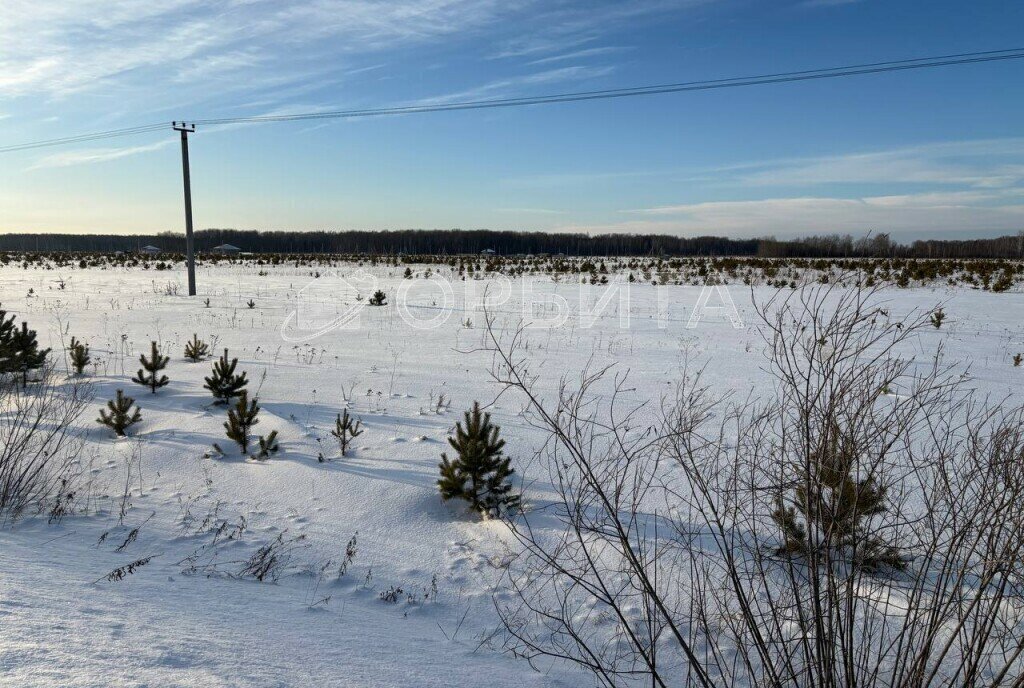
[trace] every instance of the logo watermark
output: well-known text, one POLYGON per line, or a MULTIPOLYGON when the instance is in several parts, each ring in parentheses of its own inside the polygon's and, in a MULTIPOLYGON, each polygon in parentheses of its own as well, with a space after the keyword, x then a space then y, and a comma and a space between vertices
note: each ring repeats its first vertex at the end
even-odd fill
MULTIPOLYGON (((744 323, 727 286, 718 284, 705 284, 688 309, 694 290, 684 287, 638 285, 623 279, 615 279, 601 284, 550 282, 529 278, 514 280, 500 273, 481 280, 453 280, 433 271, 422 277, 399 280, 387 297, 385 308, 392 308, 402 323, 415 330, 430 330, 444 327, 457 313, 459 322, 470 326, 484 314, 509 315, 519 318, 526 329, 554 329, 570 324, 584 330, 607 324, 628 331, 636 322, 653 320, 658 329, 666 329, 676 324, 692 330, 707 321, 719 323, 728 322, 735 329, 744 329, 744 323), (634 300, 635 288, 654 291, 654 297, 634 300)), ((342 275, 335 271, 329 271, 312 280, 296 293, 294 306, 281 324, 281 336, 287 342, 306 342, 336 330, 358 330, 374 295, 382 288, 374 275, 361 269, 351 274, 342 275)))

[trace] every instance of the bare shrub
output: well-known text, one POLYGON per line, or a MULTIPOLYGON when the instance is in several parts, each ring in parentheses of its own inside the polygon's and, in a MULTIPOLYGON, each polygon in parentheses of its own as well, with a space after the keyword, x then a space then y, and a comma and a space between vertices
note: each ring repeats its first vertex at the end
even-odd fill
POLYGON ((81 432, 75 426, 75 422, 83 412, 91 399, 91 387, 77 379, 61 383, 50 367, 43 370, 39 384, 27 388, 18 385, 16 380, 7 379, 0 381, 0 522, 7 523, 29 511, 46 508, 48 500, 59 493, 63 500, 73 489, 76 461, 81 445, 81 432))
POLYGON ((544 452, 557 499, 551 507, 507 520, 523 551, 507 570, 512 601, 496 599, 510 650, 528 657, 558 657, 586 667, 602 685, 797 686, 1020 686, 1024 678, 1024 410, 978 399, 963 378, 941 367, 939 356, 916 362, 917 332, 932 325, 928 314, 895 321, 877 307, 877 295, 869 290, 810 286, 758 306, 775 393, 764 400, 718 397, 693 374, 659 410, 623 405, 624 380, 616 379, 603 405, 596 391, 609 383, 607 369, 588 373, 572 388, 564 380, 556 403, 549 408, 534 391, 526 359, 518 353, 522 330, 507 340, 490 328, 498 380, 526 396, 529 420, 551 433, 544 452))

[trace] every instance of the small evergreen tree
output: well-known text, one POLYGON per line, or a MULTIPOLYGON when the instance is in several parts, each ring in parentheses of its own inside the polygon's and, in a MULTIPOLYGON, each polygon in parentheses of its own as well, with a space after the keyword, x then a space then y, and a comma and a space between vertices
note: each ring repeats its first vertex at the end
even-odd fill
POLYGON ((240 396, 248 382, 245 371, 238 375, 234 374, 239 359, 235 358, 228 360, 228 349, 225 348, 223 356, 214 363, 211 376, 205 378, 204 388, 210 390, 218 404, 227 404, 234 398, 240 396))
POLYGON ((265 436, 258 436, 259 449, 256 458, 262 460, 266 460, 272 455, 278 452, 280 448, 277 439, 277 431, 275 430, 265 436))
POLYGON ((377 290, 369 300, 368 303, 371 306, 383 306, 387 304, 386 295, 383 291, 377 290))
POLYGON ((184 353, 184 357, 194 362, 198 362, 205 359, 209 353, 209 348, 206 343, 198 339, 197 335, 194 333, 191 341, 186 343, 184 353))
POLYGON ((260 410, 256 398, 249 402, 247 392, 243 390, 239 393, 236 405, 228 410, 228 419, 224 424, 227 437, 239 445, 243 454, 248 454, 249 435, 251 428, 259 422, 257 416, 260 410))
POLYGON ((345 457, 350 440, 362 434, 361 425, 361 420, 356 420, 354 424, 346 409, 344 409, 343 414, 339 414, 336 419, 336 429, 331 431, 331 434, 338 439, 342 458, 345 457))
POLYGON ((14 315, 7 316, 7 311, 0 309, 0 373, 15 372, 17 369, 15 362, 15 353, 14 340, 17 333, 14 315))
POLYGON ((883 565, 902 568, 904 563, 897 551, 867 532, 870 519, 887 511, 886 490, 871 477, 857 478, 855 474, 858 461, 857 450, 852 439, 843 433, 838 423, 833 421, 826 425, 824 432, 806 467, 801 466, 794 480, 797 486, 791 494, 779 494, 772 518, 782 531, 782 544, 778 550, 778 554, 795 555, 807 554, 814 546, 846 551, 852 557, 854 564, 874 568, 883 565))
POLYGON ((151 393, 155 394, 156 390, 168 384, 170 379, 165 375, 158 375, 158 373, 166 367, 169 361, 169 357, 160 355, 157 343, 154 340, 151 344, 151 353, 148 359, 144 354, 140 355, 140 362, 142 367, 132 381, 144 386, 150 387, 151 393))
POLYGON ((137 406, 132 410, 134 399, 124 395, 123 391, 119 389, 116 394, 116 398, 107 402, 108 413, 101 408, 97 422, 112 429, 118 437, 123 437, 127 428, 141 420, 141 413, 137 406))
POLYGON ((73 337, 72 338, 68 349, 72 366, 78 375, 83 374, 85 367, 91 362, 89 346, 80 342, 73 337))
POLYGON ((28 371, 37 370, 43 367, 47 356, 51 352, 49 348, 43 350, 39 349, 35 331, 28 329, 27 322, 22 322, 21 330, 15 330, 11 340, 12 351, 13 371, 22 373, 22 385, 26 387, 28 380, 28 371))
POLYGON ((457 454, 451 461, 445 453, 439 466, 440 474, 438 485, 443 501, 458 498, 467 501, 474 511, 490 514, 496 514, 503 510, 516 509, 520 504, 520 496, 511 493, 512 488, 511 477, 515 472, 510 465, 510 458, 502 456, 505 441, 499 438, 500 427, 491 424, 489 413, 482 413, 478 402, 474 402, 473 410, 465 412, 464 423, 456 423, 456 436, 447 439, 457 454))

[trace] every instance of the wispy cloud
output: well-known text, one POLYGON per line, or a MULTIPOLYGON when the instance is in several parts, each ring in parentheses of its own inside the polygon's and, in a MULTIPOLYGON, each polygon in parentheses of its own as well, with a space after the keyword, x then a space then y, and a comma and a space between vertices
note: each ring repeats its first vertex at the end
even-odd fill
POLYGON ((586 12, 578 12, 578 8, 561 3, 551 3, 531 6, 531 14, 526 30, 518 34, 499 42, 489 57, 493 59, 527 58, 538 59, 543 55, 560 53, 593 43, 608 33, 611 28, 621 26, 626 23, 651 19, 672 12, 690 9, 715 2, 714 0, 591 0, 586 12))
POLYGON ((188 80, 192 87, 228 74, 246 73, 269 64, 293 70, 321 68, 325 51, 333 55, 335 64, 344 69, 344 57, 423 43, 461 32, 470 32, 517 8, 520 3, 507 3, 496 0, 393 0, 383 4, 374 0, 317 0, 305 3, 284 3, 268 0, 204 2, 200 0, 165 0, 155 3, 126 0, 55 0, 45 3, 12 0, 4 5, 4 20, 0 24, 0 95, 15 96, 41 92, 59 96, 117 83, 145 84, 155 78, 188 80))
POLYGON ((1024 182, 1024 138, 1004 138, 933 143, 878 151, 805 158, 759 161, 705 170, 705 174, 738 184, 756 186, 796 186, 861 183, 866 184, 934 184, 963 185, 980 188, 1013 186, 1024 182))
POLYGON ((445 94, 415 100, 412 105, 437 105, 455 102, 515 96, 523 93, 523 87, 570 81, 576 82, 597 78, 611 74, 615 68, 611 66, 596 66, 573 65, 491 81, 475 87, 445 94))
POLYGON ((666 231, 678 234, 724 234, 734 236, 756 236, 770 234, 785 236, 840 232, 857 234, 869 231, 890 231, 903 234, 990 232, 1012 232, 1020 229, 1024 220, 1024 192, 1013 189, 988 193, 976 192, 927 193, 849 198, 825 197, 794 197, 681 204, 625 211, 640 217, 620 223, 587 227, 592 231, 628 231, 633 232, 666 231))
POLYGON ((586 58, 590 58, 632 50, 632 48, 621 46, 606 46, 577 50, 534 60, 526 63, 530 65, 540 65, 572 60, 576 60, 586 58))
POLYGON ((87 164, 100 163, 159 150, 169 145, 173 141, 163 141, 147 145, 111 148, 97 148, 70 150, 48 155, 35 162, 29 169, 59 168, 87 164))
POLYGON ((519 214, 544 215, 563 215, 567 214, 566 211, 542 208, 499 208, 495 210, 500 213, 519 214))
POLYGON ((838 6, 858 3, 862 0, 805 0, 799 4, 802 7, 812 8, 817 7, 825 7, 838 6))

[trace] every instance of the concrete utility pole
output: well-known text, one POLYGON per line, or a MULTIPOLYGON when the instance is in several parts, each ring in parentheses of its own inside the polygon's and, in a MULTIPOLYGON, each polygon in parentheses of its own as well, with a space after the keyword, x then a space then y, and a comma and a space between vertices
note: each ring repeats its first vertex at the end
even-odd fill
POLYGON ((172 123, 173 129, 180 132, 181 140, 185 212, 186 232, 186 251, 188 282, 188 294, 193 297, 196 293, 193 229, 188 143, 188 133, 195 133, 195 125, 176 121, 172 123))

